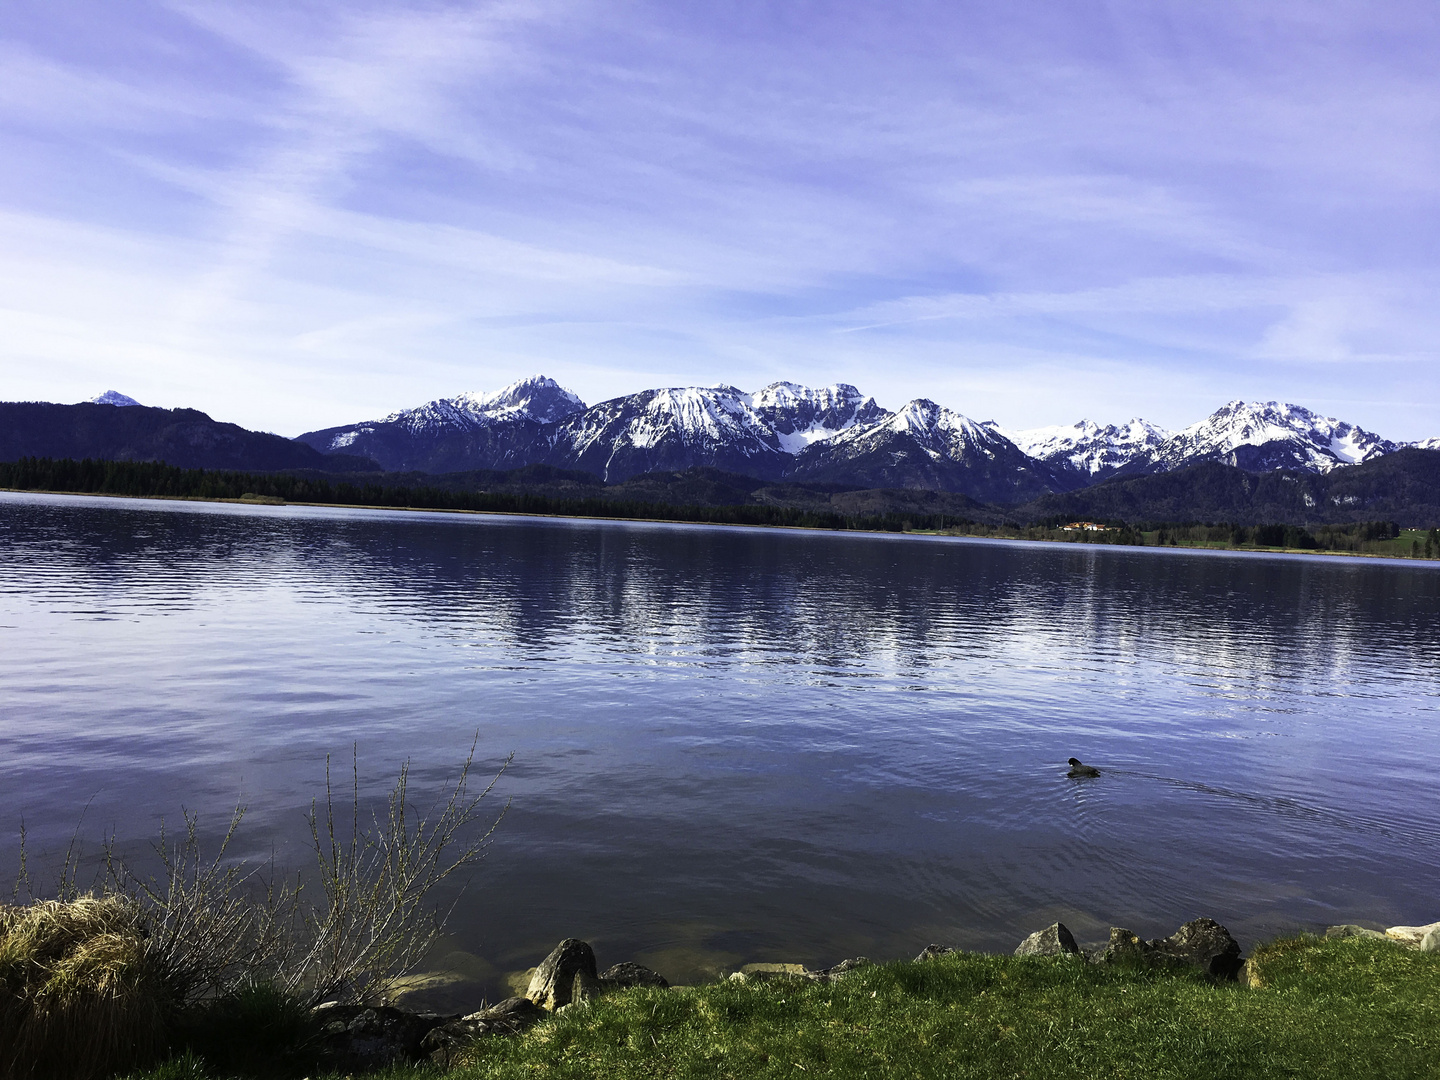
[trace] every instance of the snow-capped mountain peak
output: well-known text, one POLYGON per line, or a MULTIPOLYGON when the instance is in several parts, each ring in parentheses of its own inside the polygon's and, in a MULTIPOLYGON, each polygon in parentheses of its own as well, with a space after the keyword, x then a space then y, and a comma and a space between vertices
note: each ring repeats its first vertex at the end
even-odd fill
POLYGON ((645 462, 658 469, 689 456, 716 466, 774 475, 784 470, 788 456, 848 429, 890 415, 846 383, 814 390, 794 383, 775 383, 752 395, 726 384, 709 387, 676 387, 653 390, 605 402, 561 425, 556 444, 566 443, 582 458, 592 457, 601 443, 612 448, 602 465, 606 476, 626 474, 645 462))
POLYGON ((511 384, 497 391, 485 393, 463 393, 451 398, 437 399, 415 408, 398 411, 384 418, 380 423, 399 423, 414 431, 450 426, 464 429, 485 426, 498 421, 513 420, 529 420, 539 423, 554 423, 571 414, 584 411, 586 405, 578 396, 547 377, 537 375, 511 384))
POLYGON ((768 432, 752 411, 750 395, 724 384, 713 387, 668 388, 656 391, 644 407, 642 417, 629 433, 629 443, 640 448, 653 445, 671 432, 685 444, 731 440, 764 442, 768 432))
MULTIPOLYGON (((435 472, 511 468, 535 464, 586 471, 614 482, 642 473, 710 467, 766 480, 808 480, 845 485, 928 488, 1005 502, 1050 491, 1068 491, 1117 475, 1167 471, 1215 460, 1255 473, 1280 468, 1325 472, 1394 451, 1400 447, 1356 426, 1288 403, 1231 401, 1201 422, 1174 433, 1141 418, 1107 426, 1086 419, 1072 425, 1012 430, 968 417, 920 397, 891 413, 847 383, 816 388, 780 381, 751 393, 726 384, 649 389, 589 406, 551 379, 537 375, 492 392, 460 394, 372 421, 307 433, 299 438, 319 450, 368 457, 385 469, 435 472)), ((1440 447, 1439 438, 1416 445, 1440 447)))
POLYGON ((463 394, 453 400, 458 404, 462 403, 468 411, 496 418, 519 416, 541 423, 552 423, 586 408, 585 402, 575 394, 548 377, 537 375, 513 383, 495 392, 463 394))
POLYGON ((1247 469, 1299 468, 1322 473, 1339 466, 1353 464, 1394 451, 1398 445, 1356 426, 1330 417, 1321 416, 1301 406, 1279 402, 1246 402, 1237 398, 1207 417, 1175 434, 1156 455, 1156 468, 1165 471, 1203 460, 1223 460, 1247 469))
POLYGON ((126 395, 114 390, 109 390, 94 398, 90 399, 88 403, 112 405, 121 407, 132 406, 141 406, 138 401, 126 395))
POLYGON ((1014 431, 992 424, 993 429, 1008 438, 1027 455, 1055 466, 1090 476, 1111 472, 1137 461, 1149 461, 1174 433, 1145 420, 1133 418, 1125 425, 1100 425, 1087 419, 1068 426, 1052 426, 1014 431))
POLYGON ((853 427, 835 436, 831 441, 835 446, 858 447, 872 444, 877 445, 896 436, 908 436, 933 460, 959 460, 977 452, 993 458, 992 444, 1005 439, 989 427, 927 399, 915 399, 897 411, 866 425, 853 427))
POLYGON ((854 386, 842 383, 820 388, 811 388, 788 382, 776 382, 753 394, 752 405, 757 415, 774 431, 780 450, 793 454, 816 442, 823 441, 857 425, 869 424, 890 415, 871 398, 865 396, 854 386))

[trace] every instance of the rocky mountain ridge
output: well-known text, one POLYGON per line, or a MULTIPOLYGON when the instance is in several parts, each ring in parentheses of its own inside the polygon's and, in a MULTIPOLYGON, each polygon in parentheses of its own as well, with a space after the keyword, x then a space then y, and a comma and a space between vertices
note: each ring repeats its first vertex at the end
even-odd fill
MULTIPOLYGON (((1070 426, 1015 430, 975 420, 923 398, 890 411, 849 383, 815 388, 779 381, 752 393, 730 386, 657 388, 590 405, 552 379, 537 375, 492 392, 459 394, 369 421, 309 432, 292 442, 225 424, 225 433, 205 414, 151 409, 114 390, 79 406, 8 404, 15 421, 2 449, 8 460, 23 456, 83 456, 130 460, 177 460, 192 465, 265 469, 295 467, 439 475, 542 467, 583 472, 611 485, 653 474, 708 468, 761 481, 860 490, 889 489, 957 494, 996 506, 1017 505, 1118 480, 1177 472, 1211 461, 1253 474, 1281 471, 1318 476, 1394 454, 1405 445, 1293 404, 1231 401, 1203 420, 1174 432, 1138 417, 1123 425, 1102 425, 1086 420, 1070 426)), ((1440 446, 1434 438, 1413 446, 1440 446)))
POLYGON ((589 406, 547 377, 535 376, 488 394, 466 394, 392 414, 382 420, 306 433, 299 440, 323 452, 343 451, 371 456, 385 468, 436 472, 542 464, 588 471, 611 483, 654 471, 709 467, 765 479, 949 491, 991 501, 1014 502, 1085 487, 1112 477, 1162 473, 1216 460, 1250 472, 1289 469, 1321 474, 1398 450, 1403 446, 1349 423, 1288 403, 1230 401, 1205 419, 1176 432, 1137 417, 1122 425, 1101 425, 1085 419, 1073 425, 1016 430, 974 420, 921 398, 892 413, 848 383, 816 389, 779 381, 751 394, 727 385, 650 389, 589 406))

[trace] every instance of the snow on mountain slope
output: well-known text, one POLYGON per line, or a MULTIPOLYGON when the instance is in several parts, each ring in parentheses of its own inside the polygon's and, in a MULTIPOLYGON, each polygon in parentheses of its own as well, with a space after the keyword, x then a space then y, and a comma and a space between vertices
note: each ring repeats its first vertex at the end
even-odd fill
POLYGON ((752 395, 730 386, 667 388, 647 391, 602 403, 564 420, 556 428, 550 462, 594 470, 612 480, 654 470, 675 470, 704 465, 771 479, 783 474, 796 451, 861 424, 890 415, 852 386, 841 384, 816 390, 791 383, 775 383, 752 395))
POLYGON ((757 416, 775 433, 780 450, 794 455, 815 442, 831 438, 840 432, 859 425, 865 425, 887 417, 889 413, 848 383, 814 389, 787 382, 776 382, 753 395, 751 404, 757 416))
POLYGON ((491 393, 472 393, 432 401, 416 408, 398 411, 380 419, 304 433, 297 439, 323 452, 343 451, 370 457, 386 470, 454 471, 479 468, 516 468, 543 457, 548 444, 540 435, 547 424, 585 409, 583 401, 548 377, 533 376, 491 393))
POLYGON ((1434 437, 1426 439, 1400 444, 1404 447, 1411 447, 1419 449, 1436 450, 1440 450, 1440 437, 1434 437))
POLYGON ((1133 462, 1150 460, 1174 433, 1137 417, 1125 425, 1099 425, 1086 419, 1070 426, 1053 426, 1013 431, 991 424, 987 425, 1008 439, 1030 457, 1092 477, 1117 470, 1133 462))
MULTIPOLYGON (((464 393, 452 398, 437 399, 415 408, 397 411, 384 418, 301 434, 299 440, 324 452, 348 451, 369 453, 386 468, 424 468, 427 461, 453 463, 453 457, 440 444, 448 437, 462 438, 473 444, 475 433, 498 425, 504 427, 548 424, 585 409, 583 400, 551 379, 537 375, 511 384, 498 391, 487 393, 464 393)), ((523 435, 509 441, 517 444, 526 440, 523 435)), ((512 447, 510 456, 521 451, 512 447)))
POLYGON ((464 394, 453 400, 456 404, 472 413, 496 419, 520 416, 541 423, 554 423, 572 414, 585 411, 586 406, 583 400, 551 379, 543 376, 535 376, 511 384, 501 390, 485 394, 464 394))
POLYGON ((775 433, 754 413, 750 396, 730 386, 655 389, 607 401, 560 421, 553 434, 551 463, 589 469, 612 481, 643 472, 703 465, 761 475, 775 474, 783 466, 775 433))
POLYGON ((463 393, 453 398, 435 400, 418 407, 393 413, 379 423, 400 423, 414 432, 449 426, 463 429, 487 426, 498 421, 521 419, 550 424, 587 408, 579 397, 545 376, 535 376, 513 383, 498 391, 487 393, 463 393))
POLYGON ((893 437, 903 435, 914 441, 932 460, 958 461, 977 453, 993 459, 997 445, 1009 442, 988 426, 977 422, 926 399, 918 399, 910 402, 899 411, 866 425, 851 427, 829 439, 829 449, 835 453, 867 452, 880 447, 893 437))
POLYGON ((731 386, 656 389, 605 402, 574 418, 567 427, 574 433, 566 440, 582 453, 608 434, 628 445, 645 450, 659 445, 668 438, 678 439, 683 445, 708 446, 726 444, 755 452, 774 451, 768 440, 772 433, 755 417, 747 395, 731 386), (624 423, 618 431, 613 426, 618 420, 624 423))
MULTIPOLYGON (((859 487, 893 486, 953 491, 996 502, 1084 486, 1113 476, 1167 471, 1215 459, 1254 473, 1281 468, 1325 472, 1396 450, 1398 445, 1348 423, 1291 404, 1231 402, 1204 420, 1176 433, 1137 418, 1124 425, 1079 424, 1013 431, 973 420, 921 398, 892 414, 848 383, 816 388, 779 381, 751 394, 730 386, 653 388, 588 407, 577 396, 546 377, 535 376, 491 393, 463 394, 392 414, 384 419, 307 433, 299 440, 323 452, 343 451, 371 458, 386 469, 434 472, 510 468, 536 463, 586 470, 613 482, 649 471, 679 471, 702 465, 765 479, 807 479, 859 487)), ((1440 449, 1440 438, 1417 444, 1440 449)))
POLYGON ((129 406, 140 406, 139 402, 134 399, 115 390, 110 390, 94 398, 90 399, 88 403, 113 405, 122 407, 129 406))
POLYGON ((1324 473, 1340 466, 1358 463, 1396 450, 1398 445, 1344 421, 1318 415, 1300 406, 1279 402, 1249 403, 1235 399, 1207 418, 1176 433, 1155 453, 1154 471, 1168 471, 1205 460, 1221 460, 1252 471, 1284 467, 1324 473))
POLYGON ((916 399, 897 412, 867 424, 852 426, 827 440, 810 445, 797 456, 791 476, 797 479, 872 487, 928 489, 962 493, 978 500, 1013 503, 1066 488, 1052 468, 1025 455, 1016 445, 988 425, 977 422, 925 399, 916 399))

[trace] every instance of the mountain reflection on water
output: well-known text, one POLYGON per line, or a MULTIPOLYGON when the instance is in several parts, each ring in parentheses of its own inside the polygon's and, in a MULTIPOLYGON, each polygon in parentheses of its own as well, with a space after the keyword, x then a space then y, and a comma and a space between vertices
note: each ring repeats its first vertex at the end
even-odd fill
POLYGON ((248 852, 303 864, 306 809, 324 784, 325 755, 358 756, 365 797, 383 795, 403 759, 432 790, 454 771, 477 731, 484 767, 516 753, 496 791, 514 804, 452 922, 454 945, 495 973, 532 964, 561 936, 591 939, 602 962, 641 957, 680 980, 732 962, 911 956, 930 940, 997 951, 1059 917, 1085 941, 1123 924, 1151 937, 1203 913, 1222 919, 1243 941, 1334 921, 1433 922, 1440 839, 1433 775, 1440 696, 1440 567, 1425 564, 624 523, 0 495, 0 870, 12 863, 22 815, 34 850, 62 851, 79 821, 93 842, 109 831, 138 849, 184 806, 218 828, 236 803, 246 803, 248 852), (1071 754, 1104 770, 1097 781, 1064 778, 1071 754))

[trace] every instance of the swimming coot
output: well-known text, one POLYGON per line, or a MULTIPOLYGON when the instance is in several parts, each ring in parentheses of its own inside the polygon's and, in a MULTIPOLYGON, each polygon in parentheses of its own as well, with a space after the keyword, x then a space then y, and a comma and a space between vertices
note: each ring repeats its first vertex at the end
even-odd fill
POLYGON ((1080 777, 1098 777, 1101 771, 1094 767, 1086 765, 1076 758, 1072 757, 1067 760, 1070 768, 1067 773, 1067 777, 1075 778, 1080 777))

